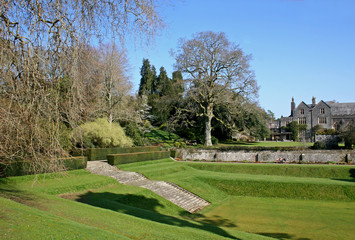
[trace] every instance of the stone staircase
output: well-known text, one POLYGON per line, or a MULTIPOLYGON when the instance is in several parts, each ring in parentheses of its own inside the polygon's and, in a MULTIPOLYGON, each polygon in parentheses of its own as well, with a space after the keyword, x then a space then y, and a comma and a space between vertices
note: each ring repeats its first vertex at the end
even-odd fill
POLYGON ((115 179, 122 184, 133 185, 145 188, 150 190, 184 209, 190 213, 195 212, 209 205, 210 203, 196 195, 186 190, 175 184, 169 182, 163 181, 155 181, 147 179, 144 175, 134 172, 123 171, 119 169, 114 166, 109 165, 106 161, 87 161, 87 170, 94 174, 102 175, 111 177, 115 179))

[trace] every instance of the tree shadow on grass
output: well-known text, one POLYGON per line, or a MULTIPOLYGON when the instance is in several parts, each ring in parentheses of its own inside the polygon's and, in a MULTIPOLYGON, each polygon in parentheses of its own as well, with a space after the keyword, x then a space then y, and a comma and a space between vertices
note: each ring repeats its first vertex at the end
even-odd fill
POLYGON ((157 207, 164 207, 157 199, 144 197, 146 196, 127 194, 116 194, 108 192, 99 193, 89 192, 78 196, 75 200, 90 205, 107 209, 137 217, 148 220, 170 225, 182 227, 187 227, 194 228, 206 231, 228 238, 233 239, 238 239, 217 226, 213 226, 206 222, 201 222, 195 223, 185 220, 161 214, 157 212, 157 207))
POLYGON ((342 181, 351 182, 355 182, 355 168, 351 168, 349 171, 350 177, 350 179, 333 179, 335 180, 342 181))
POLYGON ((223 227, 229 227, 229 228, 233 227, 237 227, 237 225, 233 222, 230 220, 217 215, 213 215, 212 217, 207 217, 202 214, 197 213, 193 214, 191 214, 187 212, 183 212, 179 215, 181 216, 187 219, 188 219, 202 223, 216 226, 223 227))
POLYGON ((354 180, 355 180, 355 168, 353 168, 349 170, 350 177, 354 180))
POLYGON ((33 193, 26 191, 17 189, 16 185, 14 184, 6 178, 0 178, 0 197, 6 198, 16 202, 30 206, 36 206, 36 197, 33 193))
POLYGON ((257 234, 265 236, 270 237, 281 240, 293 239, 298 240, 310 240, 312 239, 306 238, 296 238, 294 237, 296 236, 285 233, 266 233, 262 232, 264 233, 255 233, 257 234))

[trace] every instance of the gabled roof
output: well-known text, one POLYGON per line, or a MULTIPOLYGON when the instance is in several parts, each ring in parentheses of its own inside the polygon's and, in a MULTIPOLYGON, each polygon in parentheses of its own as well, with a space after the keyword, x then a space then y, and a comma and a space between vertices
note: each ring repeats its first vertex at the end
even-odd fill
POLYGON ((311 108, 311 104, 306 104, 303 100, 296 108, 300 107, 301 104, 304 104, 306 107, 311 108))

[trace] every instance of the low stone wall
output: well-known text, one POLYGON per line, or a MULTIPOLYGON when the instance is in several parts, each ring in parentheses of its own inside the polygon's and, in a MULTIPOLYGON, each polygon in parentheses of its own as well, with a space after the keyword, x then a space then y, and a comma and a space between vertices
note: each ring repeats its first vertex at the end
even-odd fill
POLYGON ((177 156, 183 160, 215 161, 222 162, 254 162, 271 163, 275 162, 296 163, 350 163, 355 164, 355 151, 337 150, 313 150, 279 151, 239 151, 241 150, 235 151, 231 150, 227 151, 222 150, 196 149, 177 149, 177 156))

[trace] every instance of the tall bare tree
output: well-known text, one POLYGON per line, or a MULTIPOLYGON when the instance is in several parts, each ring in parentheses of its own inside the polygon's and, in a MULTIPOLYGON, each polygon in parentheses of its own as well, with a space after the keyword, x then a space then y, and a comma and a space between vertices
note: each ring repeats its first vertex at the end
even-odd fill
POLYGON ((54 158, 64 155, 63 128, 78 124, 87 113, 86 108, 91 105, 86 101, 88 96, 86 86, 90 86, 90 90, 94 90, 94 84, 84 85, 90 81, 97 72, 89 76, 88 65, 84 63, 85 57, 93 59, 85 47, 94 38, 100 40, 104 37, 122 42, 126 36, 141 37, 146 40, 150 40, 161 27, 163 23, 156 10, 156 0, 90 0, 84 1, 70 0, 66 1, 58 0, 0 0, 0 123, 0 163, 25 159, 30 161, 33 172, 43 171, 58 165, 44 160, 54 158))
POLYGON ((212 146, 211 135, 211 122, 214 117, 223 123, 223 119, 218 119, 214 113, 214 108, 216 104, 225 104, 230 110, 230 114, 233 114, 232 110, 238 96, 242 96, 245 98, 252 98, 257 96, 258 87, 254 76, 254 72, 250 69, 249 61, 252 56, 244 54, 242 50, 235 44, 230 42, 227 38, 224 33, 202 32, 193 35, 193 39, 187 40, 181 39, 178 45, 177 53, 174 53, 176 60, 176 68, 185 74, 184 80, 188 95, 198 107, 196 113, 200 117, 204 118, 205 145, 212 146))
POLYGON ((120 114, 123 118, 126 115, 123 107, 125 102, 129 101, 127 98, 131 90, 131 85, 128 79, 128 61, 124 49, 118 49, 115 44, 104 44, 101 49, 103 74, 102 90, 102 94, 104 97, 104 104, 105 114, 110 124, 114 118, 119 118, 120 114))

